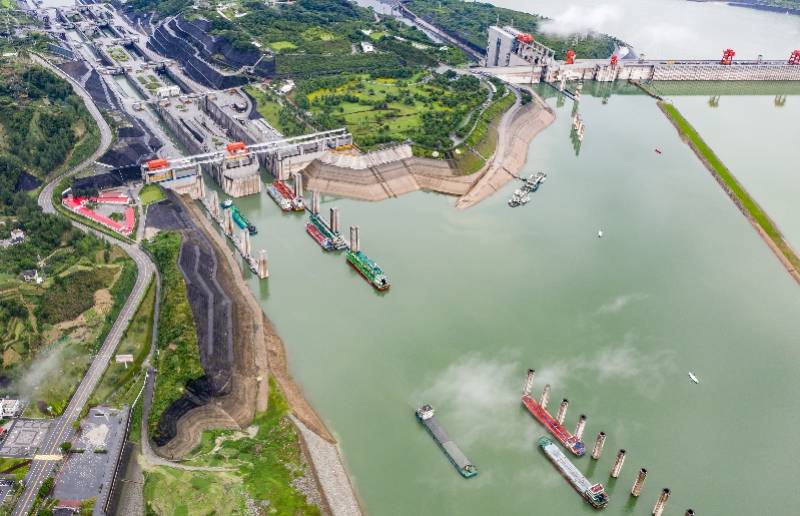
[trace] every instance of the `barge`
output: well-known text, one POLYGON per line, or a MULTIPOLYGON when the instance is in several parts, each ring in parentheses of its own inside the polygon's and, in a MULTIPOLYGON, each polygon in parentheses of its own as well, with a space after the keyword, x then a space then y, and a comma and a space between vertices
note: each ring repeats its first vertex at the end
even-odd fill
POLYGON ((254 235, 257 234, 257 228, 252 224, 248 220, 238 209, 232 202, 231 200, 227 200, 220 204, 225 209, 230 209, 232 218, 235 224, 242 229, 247 229, 250 235, 254 235))
POLYGON ((461 450, 450 438, 436 419, 434 413, 434 408, 430 405, 426 404, 416 410, 416 418, 423 424, 453 465, 463 477, 468 478, 476 476, 478 472, 477 469, 469 460, 461 450))
POLYGON ((311 237, 323 250, 327 251, 331 251, 335 249, 333 242, 324 234, 320 230, 317 226, 310 222, 306 223, 306 231, 311 237))
POLYGON ((384 291, 390 289, 390 283, 387 277, 377 263, 372 260, 361 251, 354 251, 351 249, 347 254, 347 262, 354 268, 376 289, 380 291, 384 291))
POLYGON ((270 194, 279 204, 284 211, 305 211, 305 203, 302 197, 295 195, 295 192, 282 180, 274 180, 268 191, 270 194), (288 209, 283 207, 285 206, 280 203, 273 193, 273 191, 282 198, 288 201, 288 209))
POLYGON ((557 445, 547 437, 541 437, 538 441, 539 446, 550 461, 568 481, 572 486, 590 505, 596 509, 601 509, 607 506, 609 501, 609 497, 605 490, 604 486, 600 483, 592 484, 564 454, 557 445))
POLYGON ((524 393, 521 400, 526 409, 564 446, 574 454, 579 457, 585 455, 585 446, 583 442, 567 430, 545 409, 534 399, 528 393, 524 393))
POLYGON ((336 250, 343 250, 349 247, 343 236, 339 233, 332 230, 319 215, 312 213, 310 217, 310 224, 314 225, 323 235, 329 239, 336 250))

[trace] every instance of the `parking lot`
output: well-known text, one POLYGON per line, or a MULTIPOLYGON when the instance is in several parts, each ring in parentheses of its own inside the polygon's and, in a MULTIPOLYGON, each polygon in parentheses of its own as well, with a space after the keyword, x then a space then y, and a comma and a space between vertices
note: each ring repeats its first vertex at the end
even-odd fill
POLYGON ((42 419, 23 419, 21 418, 14 421, 0 449, 0 456, 9 457, 33 457, 47 434, 53 421, 42 419))

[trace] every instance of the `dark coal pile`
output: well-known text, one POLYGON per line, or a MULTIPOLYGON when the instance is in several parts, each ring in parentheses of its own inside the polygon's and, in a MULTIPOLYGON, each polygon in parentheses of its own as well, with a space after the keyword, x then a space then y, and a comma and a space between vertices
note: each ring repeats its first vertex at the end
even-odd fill
POLYGON ((138 165, 118 168, 108 172, 74 180, 73 187, 78 190, 100 190, 122 186, 128 183, 141 180, 141 171, 138 165))
POLYGON ((99 158, 97 162, 116 168, 125 167, 131 165, 138 165, 152 158, 163 144, 147 127, 136 119, 126 115, 126 119, 132 125, 121 127, 117 130, 118 140, 112 148, 99 158))
POLYGON ((178 263, 187 286, 187 293, 195 323, 201 363, 206 376, 189 384, 181 398, 171 405, 160 421, 155 441, 160 447, 175 437, 177 420, 188 411, 209 402, 212 398, 230 393, 233 364, 233 331, 232 302, 217 281, 218 260, 211 243, 204 234, 187 215, 176 201, 174 193, 168 192, 168 200, 151 206, 148 210, 147 225, 164 230, 179 230, 183 237, 178 263))
POLYGON ((18 178, 17 182, 15 186, 15 191, 30 191, 35 189, 39 187, 42 183, 42 181, 23 170, 20 174, 18 178))

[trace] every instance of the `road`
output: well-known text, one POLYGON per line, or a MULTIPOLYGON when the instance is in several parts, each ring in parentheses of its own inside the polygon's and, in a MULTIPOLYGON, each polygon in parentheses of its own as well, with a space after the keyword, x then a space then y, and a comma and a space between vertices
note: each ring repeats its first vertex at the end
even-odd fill
MULTIPOLYGON (((86 374, 77 388, 62 416, 56 419, 33 461, 25 478, 25 488, 16 505, 13 515, 28 515, 42 482, 51 475, 60 459, 60 443, 71 439, 74 431, 73 425, 79 418, 85 405, 103 374, 141 300, 154 273, 155 268, 148 255, 136 246, 123 243, 112 237, 73 221, 73 225, 121 247, 134 261, 137 268, 137 276, 133 289, 86 374)), ((101 131, 101 144, 95 153, 84 162, 54 180, 44 187, 38 198, 39 204, 46 213, 55 213, 52 201, 52 191, 64 176, 74 174, 94 161, 107 150, 112 140, 110 128, 86 91, 67 75, 38 56, 34 56, 34 60, 53 71, 70 82, 76 92, 83 98, 87 108, 98 124, 101 131)))

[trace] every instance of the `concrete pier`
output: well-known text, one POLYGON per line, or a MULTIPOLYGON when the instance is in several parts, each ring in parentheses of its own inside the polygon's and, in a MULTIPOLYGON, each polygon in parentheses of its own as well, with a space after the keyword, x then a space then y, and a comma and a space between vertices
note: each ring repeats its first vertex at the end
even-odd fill
POLYGON ((546 410, 549 403, 551 388, 549 384, 546 384, 543 390, 543 391, 540 404, 542 408, 542 409, 546 410))
POLYGON ((232 236, 234 232, 233 228, 233 224, 232 215, 231 209, 226 209, 224 219, 224 225, 223 229, 226 234, 232 236))
POLYGON ((220 205, 217 192, 212 190, 210 198, 210 210, 213 216, 217 219, 220 215, 220 205))
POLYGON ((586 415, 581 414, 578 421, 574 434, 577 439, 581 441, 584 432, 587 418, 586 415))
POLYGON ((320 195, 318 191, 311 191, 311 210, 312 214, 317 215, 319 214, 320 195))
POLYGON ((241 248, 242 253, 247 259, 251 254, 251 244, 249 230, 246 228, 242 230, 242 250, 241 248))
POLYGON ((360 230, 359 226, 350 226, 350 247, 353 252, 357 252, 360 251, 360 230))
POLYGON ((258 266, 258 275, 260 279, 266 279, 269 275, 268 268, 267 255, 266 250, 262 249, 259 253, 258 266))
POLYGON ((602 431, 598 433, 593 450, 591 455, 592 459, 598 460, 600 458, 604 445, 606 438, 606 433, 602 431))
POLYGON ((565 419, 569 403, 569 399, 563 398, 558 410, 556 420, 562 425, 565 419))
POLYGON ((625 449, 620 449, 617 454, 616 459, 611 471, 610 476, 613 478, 618 478, 620 474, 625 461, 626 451, 625 449))
POLYGON ((294 186, 294 192, 296 197, 303 197, 303 178, 301 172, 293 172, 294 186))
POLYGON ((523 395, 530 395, 535 375, 535 369, 528 369, 526 380, 523 387, 523 395))
POLYGON ((669 488, 664 488, 661 493, 654 507, 652 512, 652 516, 662 516, 664 510, 671 493, 669 488))
POLYGON ((641 493, 641 491, 647 476, 647 469, 641 468, 638 473, 631 490, 631 496, 638 497, 641 493))
POLYGON ((333 206, 330 210, 330 222, 329 226, 332 232, 338 233, 340 229, 339 216, 339 209, 333 206))

